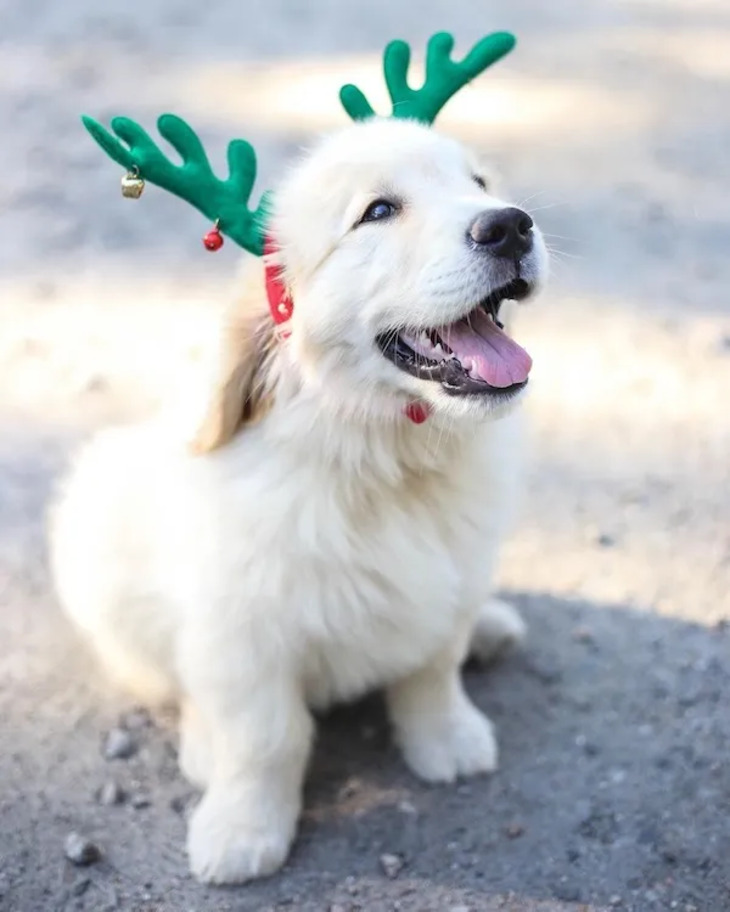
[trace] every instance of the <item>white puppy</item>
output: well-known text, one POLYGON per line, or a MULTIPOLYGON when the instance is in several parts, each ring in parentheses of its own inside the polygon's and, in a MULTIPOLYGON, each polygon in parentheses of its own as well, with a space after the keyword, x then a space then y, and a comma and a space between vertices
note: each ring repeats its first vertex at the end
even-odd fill
POLYGON ((273 222, 281 266, 295 305, 288 339, 279 338, 268 309, 260 264, 254 264, 245 297, 226 326, 220 380, 192 452, 157 425, 103 432, 84 452, 51 518, 53 567, 60 599, 114 676, 146 699, 178 699, 182 709, 180 762, 184 774, 206 791, 189 824, 188 850, 193 873, 204 882, 238 882, 272 873, 285 861, 295 833, 314 728, 310 711, 384 686, 395 737, 411 770, 428 782, 495 770, 498 750, 490 723, 465 694, 459 671, 470 645, 483 657, 520 638, 524 624, 512 609, 490 598, 498 542, 516 489, 519 443, 515 409, 530 370, 530 357, 495 324, 502 299, 524 298, 538 289, 546 269, 546 247, 528 215, 489 195, 475 161, 461 145, 415 122, 370 120, 329 138, 298 164, 275 196, 273 222))

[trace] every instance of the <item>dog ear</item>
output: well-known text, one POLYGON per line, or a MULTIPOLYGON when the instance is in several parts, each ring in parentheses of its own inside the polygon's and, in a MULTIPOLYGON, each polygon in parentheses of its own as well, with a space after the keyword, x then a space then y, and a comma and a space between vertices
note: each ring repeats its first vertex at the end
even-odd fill
POLYGON ((229 314, 224 322, 216 381, 201 423, 191 442, 193 453, 202 454, 220 448, 232 439, 243 427, 260 419, 272 405, 274 393, 273 357, 276 346, 275 328, 266 304, 257 294, 255 301, 241 301, 229 314))

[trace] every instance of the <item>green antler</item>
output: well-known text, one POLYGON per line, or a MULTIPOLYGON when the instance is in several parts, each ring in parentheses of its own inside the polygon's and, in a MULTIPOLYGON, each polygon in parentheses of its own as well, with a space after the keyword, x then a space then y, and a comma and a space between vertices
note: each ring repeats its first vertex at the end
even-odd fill
MULTIPOLYGON (((471 80, 512 50, 516 42, 515 36, 506 32, 496 32, 480 40, 460 63, 450 59, 455 39, 451 34, 443 32, 432 36, 428 42, 426 60, 426 81, 418 91, 410 88, 406 80, 410 61, 410 47, 406 42, 398 40, 389 43, 384 52, 384 76, 393 107, 392 117, 400 119, 411 118, 430 125, 447 101, 471 80)), ((362 120, 375 116, 375 112, 360 89, 353 85, 345 85, 340 92, 340 100, 349 116, 354 120, 362 120)))
POLYGON ((167 158, 141 126, 126 117, 115 117, 111 123, 112 130, 120 139, 115 138, 98 122, 87 116, 81 117, 84 125, 94 139, 112 159, 130 171, 136 171, 140 177, 172 193, 193 205, 212 221, 218 220, 218 229, 245 249, 258 256, 263 255, 267 194, 263 195, 257 209, 250 211, 248 203, 256 175, 256 158, 252 146, 244 140, 234 140, 229 143, 227 154, 230 176, 225 180, 219 179, 213 172, 199 137, 185 121, 173 114, 163 114, 158 120, 159 133, 181 154, 183 165, 176 165, 167 158))

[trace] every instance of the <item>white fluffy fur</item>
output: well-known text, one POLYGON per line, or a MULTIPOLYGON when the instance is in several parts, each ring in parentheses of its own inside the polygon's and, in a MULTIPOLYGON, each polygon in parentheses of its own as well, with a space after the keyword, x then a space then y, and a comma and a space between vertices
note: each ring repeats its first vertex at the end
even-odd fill
MULTIPOLYGON (((412 771, 429 782, 495 770, 497 747, 490 723, 465 694, 459 671, 471 642, 483 658, 523 636, 523 624, 511 607, 491 600, 492 569, 519 475, 519 413, 483 399, 459 399, 397 370, 374 345, 375 335, 394 326, 433 326, 460 318, 501 278, 501 266, 469 248, 464 239, 468 224, 481 210, 504 206, 472 182, 477 166, 460 145, 416 124, 376 121, 352 126, 322 144, 295 168, 276 196, 274 226, 295 306, 291 339, 277 343, 267 314, 260 262, 252 270, 246 296, 226 324, 221 373, 194 453, 159 423, 101 433, 82 453, 51 518, 53 568, 61 602, 116 678, 147 700, 175 698, 182 705, 180 766, 206 793, 189 821, 188 850, 193 873, 204 882, 237 882, 272 873, 284 862, 295 834, 313 729, 311 710, 384 686, 395 736, 412 771), (404 210, 390 222, 353 226, 367 203, 384 194, 398 196, 404 210), (429 402, 433 415, 421 426, 405 420, 402 407, 415 397, 429 402)), ((546 264, 540 234, 524 268, 538 284, 546 264)))

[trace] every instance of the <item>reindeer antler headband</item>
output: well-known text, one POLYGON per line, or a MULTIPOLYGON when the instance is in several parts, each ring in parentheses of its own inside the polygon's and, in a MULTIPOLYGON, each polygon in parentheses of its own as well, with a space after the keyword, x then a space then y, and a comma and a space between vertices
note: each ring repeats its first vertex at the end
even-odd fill
MULTIPOLYGON (((267 193, 263 194, 256 210, 248 208, 256 174, 256 157, 252 146, 244 140, 232 140, 228 147, 229 178, 222 180, 214 174, 200 139, 185 121, 173 114, 163 114, 158 120, 158 132, 181 154, 183 165, 174 165, 140 125, 127 117, 115 117, 110 123, 116 137, 87 115, 81 119, 92 137, 111 158, 128 170, 122 181, 122 192, 126 197, 139 198, 146 180, 187 201, 215 223, 215 228, 204 237, 207 249, 216 250, 223 244, 221 232, 254 255, 262 256, 266 250, 267 193)), ((455 39, 448 33, 434 34, 428 42, 426 57, 426 81, 420 89, 412 89, 406 80, 411 56, 409 45, 402 41, 393 41, 386 47, 383 60, 385 80, 392 103, 391 118, 412 119, 431 125, 446 102, 465 85, 514 48, 515 38, 510 33, 496 32, 480 40, 460 63, 450 59, 455 39)), ((340 99, 348 115, 355 121, 377 116, 360 89, 351 84, 341 88, 340 99)))

